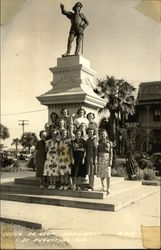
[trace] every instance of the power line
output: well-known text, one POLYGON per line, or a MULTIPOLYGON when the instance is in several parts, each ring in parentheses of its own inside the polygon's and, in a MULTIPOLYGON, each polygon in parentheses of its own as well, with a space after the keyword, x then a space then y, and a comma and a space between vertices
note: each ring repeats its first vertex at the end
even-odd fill
POLYGON ((17 120, 22 123, 18 124, 18 125, 22 126, 23 133, 24 135, 24 127, 27 125, 29 125, 29 123, 24 123, 29 121, 27 120, 17 120))
POLYGON ((47 111, 47 109, 41 109, 39 110, 27 111, 23 112, 11 113, 1 114, 2 116, 11 115, 16 115, 21 114, 32 113, 36 112, 47 111))
POLYGON ((20 130, 20 128, 18 129, 10 128, 8 127, 9 130, 20 130))

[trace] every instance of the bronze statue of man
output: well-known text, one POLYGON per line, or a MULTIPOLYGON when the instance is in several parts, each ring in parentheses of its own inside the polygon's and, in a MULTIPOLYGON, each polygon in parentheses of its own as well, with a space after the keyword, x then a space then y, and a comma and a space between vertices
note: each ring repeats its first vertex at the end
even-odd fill
POLYGON ((66 11, 63 4, 60 4, 60 6, 62 14, 66 15, 71 21, 71 28, 69 34, 67 48, 67 52, 61 56, 66 56, 70 55, 72 44, 73 41, 76 36, 76 44, 75 55, 78 55, 80 51, 81 43, 81 42, 83 38, 84 29, 89 25, 89 23, 86 18, 84 14, 82 13, 80 13, 81 8, 83 7, 81 3, 79 2, 78 2, 74 5, 73 9, 74 13, 69 11, 66 11))

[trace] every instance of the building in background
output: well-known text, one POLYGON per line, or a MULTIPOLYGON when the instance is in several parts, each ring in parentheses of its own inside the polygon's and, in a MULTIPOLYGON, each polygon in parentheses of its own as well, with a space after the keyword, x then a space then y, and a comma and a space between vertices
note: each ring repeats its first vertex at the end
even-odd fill
POLYGON ((140 125, 138 130, 138 144, 140 144, 140 149, 141 151, 150 152, 161 152, 161 81, 158 81, 154 82, 144 82, 139 85, 139 89, 137 98, 136 103, 136 118, 140 125))

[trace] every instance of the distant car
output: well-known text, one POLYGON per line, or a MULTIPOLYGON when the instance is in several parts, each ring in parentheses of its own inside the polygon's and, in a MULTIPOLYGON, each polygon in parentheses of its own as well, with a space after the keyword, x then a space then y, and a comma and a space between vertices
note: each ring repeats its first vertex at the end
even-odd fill
POLYGON ((161 174, 161 152, 157 152, 159 153, 153 153, 151 156, 151 160, 153 163, 154 169, 158 171, 160 176, 161 174))
POLYGON ((147 168, 153 168, 153 163, 152 161, 146 152, 135 152, 135 155, 134 155, 139 167, 142 169, 147 168))
POLYGON ((12 165, 12 164, 17 160, 12 157, 8 157, 2 154, 0 156, 0 167, 7 167, 12 165))
POLYGON ((19 160, 25 160, 26 158, 26 156, 22 154, 21 153, 18 157, 19 160))
POLYGON ((18 159, 21 160, 28 160, 30 158, 31 154, 26 154, 20 153, 20 155, 18 155, 18 159))

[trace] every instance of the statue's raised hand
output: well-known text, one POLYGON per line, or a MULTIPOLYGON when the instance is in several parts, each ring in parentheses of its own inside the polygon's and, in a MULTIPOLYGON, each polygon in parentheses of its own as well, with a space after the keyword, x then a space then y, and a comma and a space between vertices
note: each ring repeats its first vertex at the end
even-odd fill
POLYGON ((63 9, 64 9, 64 5, 62 4, 60 4, 60 8, 63 9))

